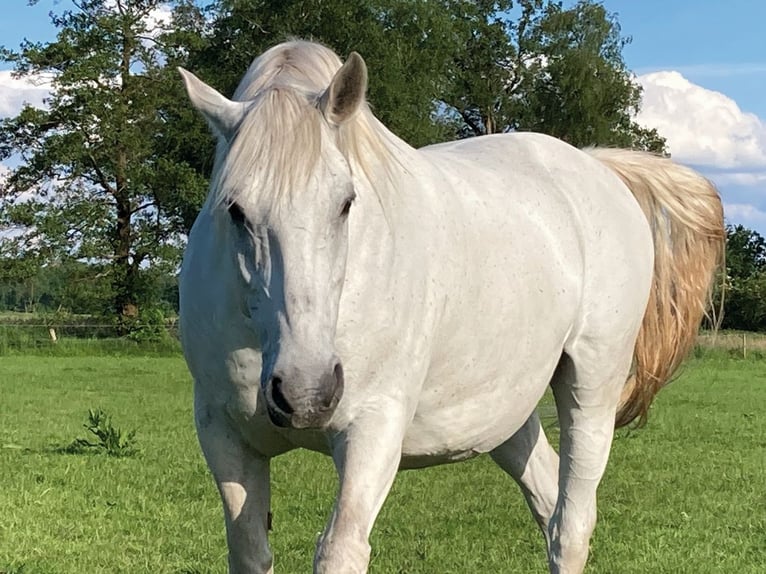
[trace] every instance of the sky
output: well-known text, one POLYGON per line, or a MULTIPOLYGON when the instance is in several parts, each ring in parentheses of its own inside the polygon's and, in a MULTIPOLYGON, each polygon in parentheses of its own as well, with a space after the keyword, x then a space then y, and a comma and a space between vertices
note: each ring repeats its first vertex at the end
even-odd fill
MULTIPOLYGON (((766 17, 766 2, 753 0, 603 0, 606 10, 617 14, 623 34, 633 39, 622 52, 627 65, 643 88, 643 107, 636 120, 645 126, 655 128, 666 138, 673 158, 700 171, 717 185, 723 197, 727 222, 742 224, 766 236, 766 35, 762 29, 766 17)), ((4 0, 4 12, 0 22, 0 45, 15 49, 24 38, 43 42, 53 39, 54 31, 47 15, 50 10, 58 12, 71 6, 70 0, 41 0, 31 8, 26 0, 4 0)), ((16 114, 24 101, 39 105, 48 90, 44 83, 33 84, 12 78, 7 65, 0 65, 0 118, 16 114)), ((0 178, 6 169, 0 164, 0 178)))

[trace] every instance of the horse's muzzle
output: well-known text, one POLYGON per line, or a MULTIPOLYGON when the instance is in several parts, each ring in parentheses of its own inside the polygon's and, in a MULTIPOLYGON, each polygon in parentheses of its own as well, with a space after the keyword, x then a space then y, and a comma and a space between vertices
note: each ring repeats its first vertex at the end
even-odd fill
POLYGON ((283 428, 308 429, 317 429, 325 427, 330 421, 342 396, 344 387, 344 376, 341 362, 336 362, 330 372, 320 377, 318 385, 310 385, 307 390, 302 390, 299 381, 284 378, 281 374, 275 371, 264 390, 268 415, 270 420, 275 426, 283 428))

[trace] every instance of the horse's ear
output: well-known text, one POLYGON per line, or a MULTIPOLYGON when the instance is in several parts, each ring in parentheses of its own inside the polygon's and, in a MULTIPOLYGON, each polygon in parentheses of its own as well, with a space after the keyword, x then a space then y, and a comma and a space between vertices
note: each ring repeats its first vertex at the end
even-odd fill
POLYGON ((228 141, 233 137, 244 114, 244 103, 230 100, 185 69, 179 67, 178 70, 182 77, 190 100, 193 106, 200 111, 216 134, 228 141))
POLYGON ((337 71, 330 84, 320 98, 320 108, 327 120, 332 124, 339 125, 353 117, 358 111, 364 100, 367 87, 367 67, 361 56, 355 52, 351 53, 343 66, 337 71))

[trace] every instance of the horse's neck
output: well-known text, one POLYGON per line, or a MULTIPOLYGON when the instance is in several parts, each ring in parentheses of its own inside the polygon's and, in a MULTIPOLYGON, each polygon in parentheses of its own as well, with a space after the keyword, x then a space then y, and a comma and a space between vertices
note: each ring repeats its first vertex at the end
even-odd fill
POLYGON ((401 163, 395 163, 387 168, 379 168, 373 173, 361 179, 357 192, 360 197, 359 210, 352 210, 350 249, 382 255, 394 256, 402 249, 411 249, 417 246, 416 236, 421 235, 432 223, 432 217, 419 215, 430 199, 423 184, 424 180, 423 174, 430 166, 421 158, 419 153, 402 142, 406 156, 400 157, 401 163))
POLYGON ((441 212, 443 207, 435 197, 432 180, 433 167, 412 150, 412 155, 400 166, 395 166, 399 171, 383 185, 378 184, 374 189, 367 181, 358 191, 359 204, 352 208, 347 275, 361 288, 387 292, 392 299, 400 295, 405 299, 414 295, 418 288, 418 281, 413 281, 412 275, 423 276, 443 242, 440 235, 443 231, 441 212))

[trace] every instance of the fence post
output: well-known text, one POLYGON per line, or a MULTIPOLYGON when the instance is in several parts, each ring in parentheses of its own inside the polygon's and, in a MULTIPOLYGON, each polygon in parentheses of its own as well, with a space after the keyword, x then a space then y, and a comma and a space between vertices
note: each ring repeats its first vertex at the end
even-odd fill
POLYGON ((51 339, 53 343, 57 343, 57 336, 54 328, 50 326, 49 330, 49 334, 51 339))
POLYGON ((746 359, 747 357, 747 342, 746 333, 743 332, 742 336, 743 352, 743 358, 746 359))

